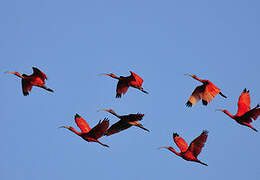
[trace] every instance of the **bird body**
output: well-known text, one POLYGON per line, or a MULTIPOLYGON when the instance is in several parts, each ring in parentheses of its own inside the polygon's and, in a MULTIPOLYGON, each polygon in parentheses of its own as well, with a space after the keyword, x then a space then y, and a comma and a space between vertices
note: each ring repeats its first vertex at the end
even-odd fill
POLYGON ((118 77, 112 73, 107 73, 109 74, 104 73, 101 75, 107 75, 113 78, 118 80, 116 91, 116 98, 121 98, 122 94, 125 94, 130 86, 131 87, 138 89, 147 94, 148 94, 148 92, 144 90, 143 90, 142 86, 143 80, 141 77, 134 73, 135 72, 130 71, 131 75, 126 77, 122 76, 118 77))
POLYGON ((211 102, 216 95, 219 94, 223 97, 226 98, 226 96, 222 94, 219 88, 214 85, 211 81, 207 80, 202 80, 197 77, 198 76, 188 74, 186 75, 190 76, 195 79, 199 81, 204 84, 197 87, 196 87, 186 104, 187 107, 191 107, 195 105, 201 98, 202 100, 202 104, 206 106, 207 105, 211 102))
POLYGON ((241 94, 238 101, 238 110, 236 114, 235 115, 229 114, 231 113, 227 110, 221 109, 217 109, 217 111, 221 111, 223 112, 233 119, 238 123, 242 125, 247 126, 257 132, 257 128, 256 130, 250 123, 252 123, 252 119, 255 120, 257 119, 260 114, 260 110, 259 105, 258 103, 255 108, 251 109, 251 101, 249 92, 250 91, 245 88, 241 94))
POLYGON ((102 109, 98 111, 106 111, 114 115, 120 119, 120 120, 111 126, 104 134, 104 135, 109 136, 113 134, 117 133, 123 130, 130 128, 132 126, 136 126, 144 130, 149 132, 149 130, 143 127, 143 125, 137 121, 143 120, 142 119, 144 115, 145 114, 138 114, 140 113, 134 114, 125 115, 121 116, 117 114, 111 109, 102 109))
POLYGON ((40 87, 51 92, 55 92, 51 89, 46 87, 45 85, 45 81, 47 78, 47 76, 37 68, 35 67, 33 67, 33 74, 29 75, 24 74, 20 75, 18 72, 14 72, 8 71, 5 73, 11 73, 21 78, 22 78, 22 87, 23 95, 25 96, 29 95, 29 91, 31 91, 32 87, 35 86, 40 87))
POLYGON ((176 144, 180 150, 182 152, 178 152, 172 147, 159 147, 168 149, 172 152, 178 156, 179 156, 188 161, 192 161, 208 166, 208 165, 200 161, 197 157, 200 153, 202 149, 203 148, 208 136, 208 131, 204 130, 201 134, 201 135, 196 138, 191 142, 189 146, 188 145, 184 139, 180 137, 177 133, 173 133, 173 139, 176 144))
POLYGON ((76 114, 74 118, 77 125, 81 130, 81 132, 76 131, 73 127, 69 126, 62 126, 59 128, 64 128, 68 129, 76 134, 85 140, 89 142, 96 142, 106 147, 110 147, 108 145, 101 143, 98 139, 103 136, 109 125, 109 121, 106 117, 103 121, 99 121, 99 122, 96 126, 91 129, 87 123, 82 117, 77 114, 76 114))

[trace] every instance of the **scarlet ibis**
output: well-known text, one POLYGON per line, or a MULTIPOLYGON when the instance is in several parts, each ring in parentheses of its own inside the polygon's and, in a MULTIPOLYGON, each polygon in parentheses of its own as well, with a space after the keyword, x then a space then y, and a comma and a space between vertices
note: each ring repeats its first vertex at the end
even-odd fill
POLYGON ((109 136, 113 134, 117 133, 123 130, 127 129, 132 126, 136 126, 144 130, 149 132, 149 130, 143 127, 144 126, 137 121, 141 121, 144 115, 145 114, 136 113, 138 114, 133 114, 123 115, 121 116, 115 113, 114 110, 110 109, 101 109, 98 111, 106 111, 114 115, 120 119, 119 121, 114 124, 106 131, 104 135, 109 136))
POLYGON ((117 84, 116 93, 116 98, 121 98, 121 95, 126 93, 129 87, 129 86, 140 90, 141 91, 147 94, 149 93, 142 88, 143 79, 139 76, 133 72, 131 71, 130 70, 131 75, 126 77, 122 76, 118 77, 112 73, 104 73, 100 75, 107 75, 111 77, 119 80, 117 84))
POLYGON ((47 76, 37 68, 35 67, 33 67, 33 74, 29 75, 23 74, 21 75, 17 72, 8 71, 5 73, 11 73, 21 78, 22 78, 22 87, 23 95, 25 96, 29 95, 29 91, 31 91, 32 87, 33 86, 37 86, 42 88, 48 91, 53 92, 54 92, 53 90, 45 86, 45 79, 47 79, 47 76))
POLYGON ((199 86, 196 87, 186 104, 187 107, 191 107, 194 106, 202 97, 202 104, 206 106, 209 102, 210 103, 217 94, 220 94, 222 97, 227 98, 226 96, 221 93, 219 88, 214 85, 213 83, 208 80, 203 80, 199 79, 196 75, 186 74, 185 74, 203 83, 203 85, 199 86))
POLYGON ((202 149, 203 148, 208 136, 208 131, 204 130, 201 134, 201 135, 196 138, 191 142, 189 146, 188 145, 185 140, 176 133, 173 133, 173 139, 176 144, 180 150, 182 152, 178 152, 172 147, 159 147, 168 149, 177 155, 188 161, 192 161, 197 162, 206 166, 208 166, 208 165, 200 161, 197 157, 200 153, 202 149))
POLYGON ((60 128, 64 128, 68 129, 76 134, 85 140, 89 142, 96 142, 106 147, 110 147, 108 145, 101 143, 98 139, 103 136, 109 125, 109 119, 107 118, 103 118, 105 119, 101 122, 100 120, 99 122, 95 127, 91 129, 88 124, 80 115, 76 114, 75 117, 75 121, 77 125, 81 130, 81 132, 77 132, 73 127, 69 126, 70 127, 65 126, 61 126, 60 128))
POLYGON ((233 119, 238 123, 242 125, 247 126, 257 132, 257 128, 256 130, 250 123, 252 123, 252 119, 256 120, 260 114, 260 110, 259 105, 258 103, 255 108, 251 109, 250 106, 251 103, 249 91, 245 88, 241 94, 238 101, 238 110, 236 114, 235 115, 231 115, 228 110, 218 109, 217 110, 217 111, 221 111, 223 112, 233 119))

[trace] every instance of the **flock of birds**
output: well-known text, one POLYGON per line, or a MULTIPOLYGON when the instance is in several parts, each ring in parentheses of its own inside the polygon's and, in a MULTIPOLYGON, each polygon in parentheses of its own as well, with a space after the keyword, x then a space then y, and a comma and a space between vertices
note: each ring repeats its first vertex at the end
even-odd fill
MULTIPOLYGON (((129 128, 132 126, 136 126, 144 130, 150 132, 138 121, 141 121, 144 115, 139 113, 126 115, 118 115, 111 109, 101 109, 98 111, 107 111, 120 119, 119 121, 109 127, 109 119, 105 117, 103 121, 99 121, 95 127, 91 128, 85 120, 78 114, 75 115, 75 122, 82 132, 76 131, 72 126, 61 126, 61 128, 66 128, 73 132, 88 142, 96 142, 106 147, 110 147, 108 145, 101 143, 98 139, 104 136, 109 136, 129 128)), ((168 149, 177 155, 188 161, 192 161, 200 163, 207 166, 207 164, 200 161, 197 157, 203 148, 208 136, 208 131, 205 130, 188 145, 185 140, 176 133, 173 133, 173 139, 180 151, 179 153, 171 147, 159 147, 168 149)), ((227 110, 219 109, 217 110, 223 112, 240 124, 248 127, 255 131, 257 131, 251 124, 252 120, 256 120, 260 114, 260 109, 258 103, 252 110, 250 106, 250 99, 249 90, 244 89, 238 100, 238 110, 235 115, 231 115, 227 110)), ((221 93, 220 89, 208 80, 200 80, 196 75, 185 74, 199 81, 203 84, 195 88, 186 104, 187 107, 192 107, 199 101, 202 99, 202 104, 206 106, 212 101, 214 97, 218 94, 225 98, 227 97, 221 93)), ((45 81, 48 77, 37 68, 33 66, 33 74, 29 75, 23 74, 21 75, 17 72, 6 71, 7 73, 11 73, 21 78, 22 80, 22 91, 24 96, 28 96, 33 86, 39 87, 51 92, 55 92, 51 89, 45 86, 45 81)), ((122 94, 126 93, 129 87, 135 88, 147 94, 149 93, 142 88, 143 79, 132 71, 130 71, 131 75, 126 77, 122 76, 117 76, 111 73, 107 74, 107 72, 101 75, 106 75, 118 80, 116 91, 116 98, 121 98, 122 94)))

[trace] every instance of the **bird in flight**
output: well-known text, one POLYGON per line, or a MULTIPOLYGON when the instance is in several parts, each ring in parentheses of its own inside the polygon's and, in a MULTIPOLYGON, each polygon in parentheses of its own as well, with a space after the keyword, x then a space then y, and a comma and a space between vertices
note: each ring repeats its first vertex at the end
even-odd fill
POLYGON ((45 86, 45 81, 47 78, 47 76, 37 68, 35 67, 33 67, 33 74, 29 75, 23 74, 21 75, 17 72, 8 71, 5 73, 10 73, 15 75, 21 78, 22 78, 22 89, 24 97, 29 95, 29 91, 31 91, 33 85, 34 86, 40 87, 48 91, 53 92, 54 92, 53 90, 45 86))
POLYGON ((191 142, 189 146, 188 145, 185 140, 176 133, 173 133, 173 139, 176 144, 180 150, 182 152, 178 152, 172 147, 159 147, 161 148, 165 148, 171 151, 175 154, 179 156, 188 161, 192 161, 208 166, 207 164, 200 161, 197 157, 200 153, 202 149, 203 148, 208 136, 208 131, 204 130, 201 134, 201 135, 196 138, 191 142))
POLYGON ((149 93, 142 88, 143 79, 139 76, 133 72, 131 71, 130 70, 131 75, 126 77, 122 76, 119 77, 115 75, 112 73, 103 73, 99 75, 106 75, 118 80, 116 91, 116 98, 121 98, 122 94, 125 94, 130 86, 131 87, 138 89, 143 92, 147 94, 149 93))
POLYGON ((213 83, 208 80, 203 80, 199 79, 196 75, 186 74, 184 74, 191 77, 203 83, 202 85, 196 87, 186 104, 187 107, 191 107, 195 105, 201 98, 202 100, 202 104, 206 106, 209 102, 210 103, 217 94, 220 94, 222 97, 227 98, 226 96, 221 93, 219 88, 214 85, 213 83))
POLYGON ((228 110, 221 109, 217 109, 217 111, 221 111, 223 112, 233 119, 238 123, 242 125, 247 126, 257 132, 257 128, 256 130, 250 123, 252 123, 252 119, 255 120, 257 119, 260 114, 260 110, 259 105, 258 103, 252 110, 250 106, 251 103, 249 91, 245 88, 241 94, 238 101, 238 110, 236 114, 235 115, 231 115, 228 110))
POLYGON ((77 113, 74 118, 77 125, 81 130, 81 132, 76 131, 73 127, 69 126, 62 126, 59 128, 64 128, 68 129, 76 134, 85 140, 89 142, 96 142, 102 145, 102 146, 109 147, 108 145, 101 143, 98 139, 103 136, 105 132, 109 126, 109 119, 105 118, 103 121, 99 121, 99 122, 96 126, 91 129, 87 122, 79 115, 77 113))
POLYGON ((143 127, 144 126, 137 121, 141 121, 144 115, 145 114, 136 113, 138 114, 133 114, 123 115, 121 116, 115 113, 114 110, 110 109, 101 109, 98 111, 106 111, 114 115, 120 119, 120 120, 111 126, 104 134, 104 135, 109 136, 113 134, 117 133, 123 130, 127 129, 132 126, 136 126, 144 130, 149 132, 149 130, 143 127))

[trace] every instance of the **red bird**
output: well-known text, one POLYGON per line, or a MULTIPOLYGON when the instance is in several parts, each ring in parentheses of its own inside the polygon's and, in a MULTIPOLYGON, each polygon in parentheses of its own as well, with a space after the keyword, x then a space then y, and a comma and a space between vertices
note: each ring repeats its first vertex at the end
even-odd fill
POLYGON ((250 123, 252 123, 252 119, 256 120, 260 114, 259 104, 257 104, 255 108, 251 109, 250 106, 250 99, 249 90, 245 89, 244 89, 239 98, 238 103, 238 110, 236 114, 235 115, 231 115, 227 110, 219 109, 217 109, 217 111, 221 111, 223 112, 233 119, 238 123, 242 125, 247 126, 257 132, 257 128, 256 130, 250 123))
POLYGON ((214 85, 213 83, 208 80, 203 80, 199 79, 196 75, 184 74, 190 76, 195 79, 203 83, 203 85, 196 87, 189 99, 187 103, 186 104, 187 107, 191 107, 194 106, 202 97, 202 102, 205 106, 212 101, 214 97, 218 94, 220 94, 222 97, 227 98, 226 96, 221 93, 219 88, 214 85))
POLYGON ((173 139, 176 144, 180 150, 181 151, 180 153, 175 151, 173 148, 174 147, 159 147, 168 149, 177 155, 188 161, 192 161, 200 163, 206 166, 209 166, 197 159, 197 157, 200 153, 202 149, 203 148, 208 136, 208 131, 204 130, 201 134, 200 136, 199 136, 191 142, 189 146, 187 145, 186 141, 182 138, 176 133, 173 133, 173 139))
POLYGON ((68 129, 76 134, 85 140, 89 142, 96 142, 106 147, 110 147, 108 145, 101 143, 98 139, 103 136, 109 125, 109 119, 105 118, 102 122, 100 120, 99 122, 95 127, 91 129, 88 124, 82 117, 77 114, 75 116, 75 121, 77 125, 81 130, 81 132, 77 132, 73 127, 62 126, 59 128, 64 128, 68 129))
POLYGON ((29 95, 29 91, 31 91, 32 87, 33 86, 37 86, 42 88, 48 91, 53 92, 55 92, 51 89, 46 87, 45 84, 45 79, 47 79, 47 76, 37 68, 35 67, 33 67, 33 74, 29 75, 24 74, 20 75, 18 72, 14 72, 8 71, 5 73, 11 73, 21 78, 22 78, 22 87, 23 95, 25 96, 29 95))
POLYGON ((138 89, 147 94, 149 93, 142 88, 143 79, 139 76, 131 71, 130 70, 131 75, 126 77, 122 76, 118 77, 112 73, 106 74, 107 73, 100 74, 103 75, 107 75, 111 77, 119 80, 117 85, 116 94, 116 98, 121 98, 121 95, 126 93, 129 87, 132 87, 138 89))
POLYGON ((113 134, 117 133, 123 130, 130 128, 132 126, 136 126, 144 130, 149 132, 149 130, 143 127, 144 126, 137 121, 141 121, 144 115, 145 114, 136 113, 138 114, 130 114, 121 116, 117 114, 111 109, 101 109, 98 111, 106 111, 114 115, 120 119, 119 121, 114 124, 106 131, 104 135, 109 136, 113 134))

